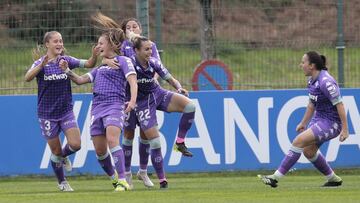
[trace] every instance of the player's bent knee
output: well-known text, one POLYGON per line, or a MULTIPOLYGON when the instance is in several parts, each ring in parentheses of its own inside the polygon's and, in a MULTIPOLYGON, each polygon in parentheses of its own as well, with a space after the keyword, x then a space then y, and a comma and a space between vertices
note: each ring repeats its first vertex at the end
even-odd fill
POLYGON ((183 111, 184 113, 188 113, 195 112, 196 108, 196 106, 195 105, 192 101, 188 103, 185 107, 183 111))
POLYGON ((294 140, 292 144, 293 146, 301 148, 304 148, 304 143, 303 139, 299 136, 297 136, 294 140))
POLYGON ((112 148, 119 145, 119 138, 117 139, 112 138, 108 139, 108 144, 110 148, 112 148))
POLYGON ((314 152, 311 150, 306 150, 306 148, 303 152, 304 156, 308 159, 312 159, 316 154, 316 152, 314 152))
POLYGON ((135 134, 134 130, 126 130, 125 128, 124 133, 124 137, 130 140, 132 140, 134 138, 134 134, 135 134))
POLYGON ((161 148, 161 146, 160 137, 155 137, 157 138, 154 138, 150 140, 149 139, 150 148, 152 149, 156 149, 161 148))
POLYGON ((107 154, 107 149, 95 149, 95 152, 98 157, 101 157, 107 154))

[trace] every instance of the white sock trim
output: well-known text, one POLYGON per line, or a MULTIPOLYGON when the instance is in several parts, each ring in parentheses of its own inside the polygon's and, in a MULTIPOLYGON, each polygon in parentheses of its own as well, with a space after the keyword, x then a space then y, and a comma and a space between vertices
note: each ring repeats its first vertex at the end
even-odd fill
POLYGON ((335 175, 335 172, 334 174, 333 170, 331 174, 326 176, 327 181, 328 180, 332 179, 335 175))
POLYGON ((292 145, 290 148, 291 151, 298 153, 302 153, 303 152, 303 148, 300 148, 292 145))
POLYGON ((146 139, 139 138, 139 142, 143 144, 149 144, 149 140, 144 140, 146 139))
POLYGON ((133 144, 133 139, 128 139, 124 137, 122 140, 122 144, 126 146, 132 146, 133 144))
POLYGON ((122 149, 120 145, 119 145, 117 146, 116 146, 110 149, 110 152, 113 153, 122 149))
POLYGON ((284 173, 283 175, 280 171, 276 170, 273 175, 275 175, 273 176, 277 179, 281 179, 280 178, 284 177, 284 173))
POLYGON ((314 156, 315 157, 313 157, 309 159, 307 159, 311 162, 315 162, 321 153, 320 154, 319 149, 314 156))
POLYGON ((106 154, 100 156, 96 155, 98 160, 102 160, 106 159, 109 155, 109 154, 107 151, 106 154))
POLYGON ((56 156, 58 155, 51 154, 51 158, 50 156, 51 161, 55 162, 56 163, 60 163, 62 161, 62 157, 60 156, 56 156))
POLYGON ((139 172, 142 173, 147 173, 147 169, 139 169, 139 172))

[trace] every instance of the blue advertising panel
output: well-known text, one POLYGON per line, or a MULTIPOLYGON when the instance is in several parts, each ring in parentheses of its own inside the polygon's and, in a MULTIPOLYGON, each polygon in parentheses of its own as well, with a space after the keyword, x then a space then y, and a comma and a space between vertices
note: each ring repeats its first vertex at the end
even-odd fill
MULTIPOLYGON (((190 96, 197 108, 194 123, 188 134, 186 141, 188 147, 194 154, 193 158, 183 157, 179 153, 172 150, 176 137, 178 124, 181 114, 157 112, 166 172, 190 172, 236 170, 276 169, 283 157, 290 147, 292 139, 298 134, 295 130, 297 124, 301 120, 308 101, 307 91, 303 90, 270 90, 268 91, 226 91, 192 92, 190 96)), ((0 96, 0 104, 1 141, 0 154, 2 154, 2 160, 0 164, 0 175, 33 174, 53 174, 49 162, 51 153, 41 134, 36 114, 36 96, 31 95, 27 96, 0 96)), ((360 166, 360 159, 357 158, 360 153, 360 120, 359 107, 360 89, 342 89, 342 95, 348 117, 350 136, 343 144, 336 138, 325 144, 320 149, 332 167, 347 167, 360 166)), ((93 145, 89 136, 91 94, 75 94, 73 98, 74 102, 74 110, 81 132, 82 147, 80 151, 70 157, 74 168, 73 174, 85 173, 96 174, 104 174, 96 159, 93 145)), ((139 163, 137 151, 138 141, 134 138, 133 171, 137 170, 139 163)), ((295 168, 312 168, 311 164, 302 156, 295 168)), ((61 134, 61 139, 65 145, 64 136, 61 134)), ((148 170, 153 170, 150 162, 148 170)))

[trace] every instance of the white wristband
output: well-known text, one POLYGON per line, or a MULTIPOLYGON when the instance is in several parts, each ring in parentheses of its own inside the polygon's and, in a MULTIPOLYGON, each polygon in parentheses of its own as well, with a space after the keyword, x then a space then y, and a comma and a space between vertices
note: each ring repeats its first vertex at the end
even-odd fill
POLYGON ((70 71, 71 71, 69 67, 64 71, 67 75, 70 71))

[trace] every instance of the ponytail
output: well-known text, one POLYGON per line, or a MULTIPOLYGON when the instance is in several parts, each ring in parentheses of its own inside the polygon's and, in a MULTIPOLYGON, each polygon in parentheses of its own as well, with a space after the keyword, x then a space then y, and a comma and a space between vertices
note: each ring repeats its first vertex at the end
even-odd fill
POLYGON ((315 64, 316 69, 321 71, 322 70, 328 70, 326 66, 326 57, 323 55, 321 55, 315 51, 310 51, 305 54, 308 56, 309 62, 311 64, 315 64))
POLYGON ((122 43, 125 39, 125 35, 123 29, 122 31, 121 26, 112 19, 109 17, 104 15, 100 12, 97 13, 91 17, 93 21, 99 24, 94 27, 104 32, 100 35, 103 36, 108 40, 111 45, 112 49, 116 52, 116 54, 120 55, 120 51, 122 43))
POLYGON ((326 66, 326 57, 324 55, 320 55, 321 58, 323 62, 323 65, 322 70, 328 70, 328 68, 326 66))

